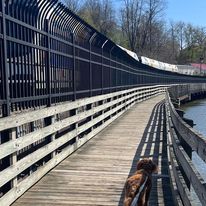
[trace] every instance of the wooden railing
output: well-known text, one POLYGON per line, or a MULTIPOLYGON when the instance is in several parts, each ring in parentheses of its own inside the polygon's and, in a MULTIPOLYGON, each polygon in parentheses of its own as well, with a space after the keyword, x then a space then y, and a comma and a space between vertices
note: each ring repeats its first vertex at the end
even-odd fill
POLYGON ((138 102, 148 99, 165 91, 165 86, 151 86, 149 87, 141 87, 137 88, 79 100, 73 102, 65 103, 59 105, 14 115, 0 119, 0 131, 2 135, 5 131, 10 134, 10 140, 0 145, 0 161, 7 163, 5 167, 1 169, 0 176, 0 182, 1 192, 0 205, 9 205, 13 202, 50 170, 77 149, 112 122, 133 105, 138 102))
POLYGON ((206 162, 206 138, 204 137, 187 124, 182 119, 178 114, 172 103, 168 91, 166 94, 166 109, 167 125, 168 135, 169 155, 171 163, 172 169, 172 177, 175 182, 174 186, 176 189, 177 205, 192 205, 192 201, 191 197, 190 188, 192 186, 200 201, 202 205, 206 205, 206 183, 198 172, 188 154, 187 148, 192 151, 195 151, 204 162, 206 162))

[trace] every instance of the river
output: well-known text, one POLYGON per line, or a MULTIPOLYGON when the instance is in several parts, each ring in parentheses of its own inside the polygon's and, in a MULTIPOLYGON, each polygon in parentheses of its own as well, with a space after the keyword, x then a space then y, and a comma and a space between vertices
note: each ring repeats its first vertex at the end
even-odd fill
MULTIPOLYGON (((200 100, 196 100, 181 106, 181 109, 184 110, 185 114, 184 117, 188 118, 193 120, 196 125, 195 124, 194 129, 206 137, 206 99, 202 99, 200 100)), ((204 180, 206 180, 206 163, 203 162, 195 152, 193 152, 192 159, 193 162, 195 166, 198 170, 204 180)), ((194 205, 197 206, 201 205, 196 198, 194 192, 192 192, 192 195, 194 199, 194 205)))

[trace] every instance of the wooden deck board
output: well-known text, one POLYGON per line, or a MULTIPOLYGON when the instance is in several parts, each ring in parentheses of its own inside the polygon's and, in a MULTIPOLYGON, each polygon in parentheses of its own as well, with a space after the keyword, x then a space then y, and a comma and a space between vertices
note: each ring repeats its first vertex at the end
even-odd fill
POLYGON ((163 109, 160 102, 164 97, 161 95, 136 105, 91 140, 77 151, 66 159, 50 172, 13 204, 15 206, 20 206, 33 205, 37 206, 52 205, 62 206, 94 205, 122 205, 124 183, 128 176, 135 171, 136 163, 139 158, 148 157, 155 159, 159 166, 159 173, 153 177, 153 186, 150 198, 150 205, 164 205, 169 206, 173 204, 169 182, 166 143, 166 136, 163 131, 164 123, 159 111, 163 109))

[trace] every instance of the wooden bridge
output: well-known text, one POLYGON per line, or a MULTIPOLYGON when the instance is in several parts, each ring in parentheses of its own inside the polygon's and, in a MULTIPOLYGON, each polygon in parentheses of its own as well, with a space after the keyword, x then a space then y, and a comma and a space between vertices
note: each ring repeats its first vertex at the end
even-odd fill
POLYGON ((143 64, 131 56, 112 41, 89 25, 63 5, 57 0, 1 0, 0 5, 0 154, 0 206, 17 205, 116 205, 122 205, 125 179, 135 171, 136 162, 141 158, 150 157, 159 165, 159 173, 153 176, 153 187, 150 199, 150 205, 194 205, 190 190, 194 190, 200 203, 206 206, 206 184, 191 161, 192 151, 196 152, 202 160, 206 163, 206 139, 183 121, 175 109, 181 102, 203 94, 206 90, 206 77, 185 75, 174 72, 159 69, 143 64))
POLYGON ((165 126, 165 120, 163 116, 164 104, 164 95, 160 95, 136 105, 116 120, 104 130, 97 135, 80 149, 62 162, 57 167, 51 171, 44 177, 33 187, 20 198, 14 205, 87 205, 122 205, 123 190, 125 181, 129 174, 133 173, 136 167, 136 163, 139 158, 148 157, 153 158, 159 166, 159 173, 154 178, 152 195, 150 201, 150 205, 174 205, 171 194, 170 181, 168 170, 167 141, 166 134, 163 130, 165 126))
MULTIPOLYGON (((0 185, 3 185, 0 205, 6 206, 11 204, 19 206, 32 205, 122 205, 124 194, 124 184, 128 176, 135 171, 137 161, 141 158, 146 157, 152 158, 159 166, 158 174, 153 175, 153 185, 149 205, 194 205, 189 189, 193 187, 197 194, 199 201, 204 205, 206 192, 205 183, 191 161, 191 147, 204 161, 206 140, 183 121, 176 111, 170 99, 175 97, 177 87, 170 87, 170 97, 165 86, 152 86, 133 89, 97 96, 38 110, 2 118, 0 122, 0 131, 10 131, 11 140, 0 145, 0 158, 5 162, 10 157, 12 165, 7 167, 0 172, 0 185), (29 124, 37 125, 41 121, 51 122, 49 124, 41 125, 34 130, 26 132, 20 137, 16 138, 16 131, 27 128, 29 124)), ((188 85, 180 86, 184 98, 191 98, 192 93, 188 93, 188 85)), ((193 85, 193 92, 204 92, 205 85, 199 85, 199 88, 194 89, 198 85, 193 85)))

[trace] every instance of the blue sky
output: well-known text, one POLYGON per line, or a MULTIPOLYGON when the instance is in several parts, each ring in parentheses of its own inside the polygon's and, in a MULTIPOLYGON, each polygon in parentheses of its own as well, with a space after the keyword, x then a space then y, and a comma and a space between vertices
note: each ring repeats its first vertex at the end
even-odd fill
MULTIPOLYGON (((170 20, 177 21, 182 21, 186 23, 191 23, 195 26, 197 26, 206 27, 206 0, 166 0, 167 2, 167 7, 165 11, 165 21, 166 19, 169 23, 170 20)), ((113 4, 117 7, 121 7, 122 4, 123 6, 123 0, 112 0, 113 4)))
POLYGON ((167 18, 170 20, 178 21, 182 21, 186 23, 192 23, 193 25, 206 27, 206 0, 168 0, 167 8, 165 12, 167 18))

